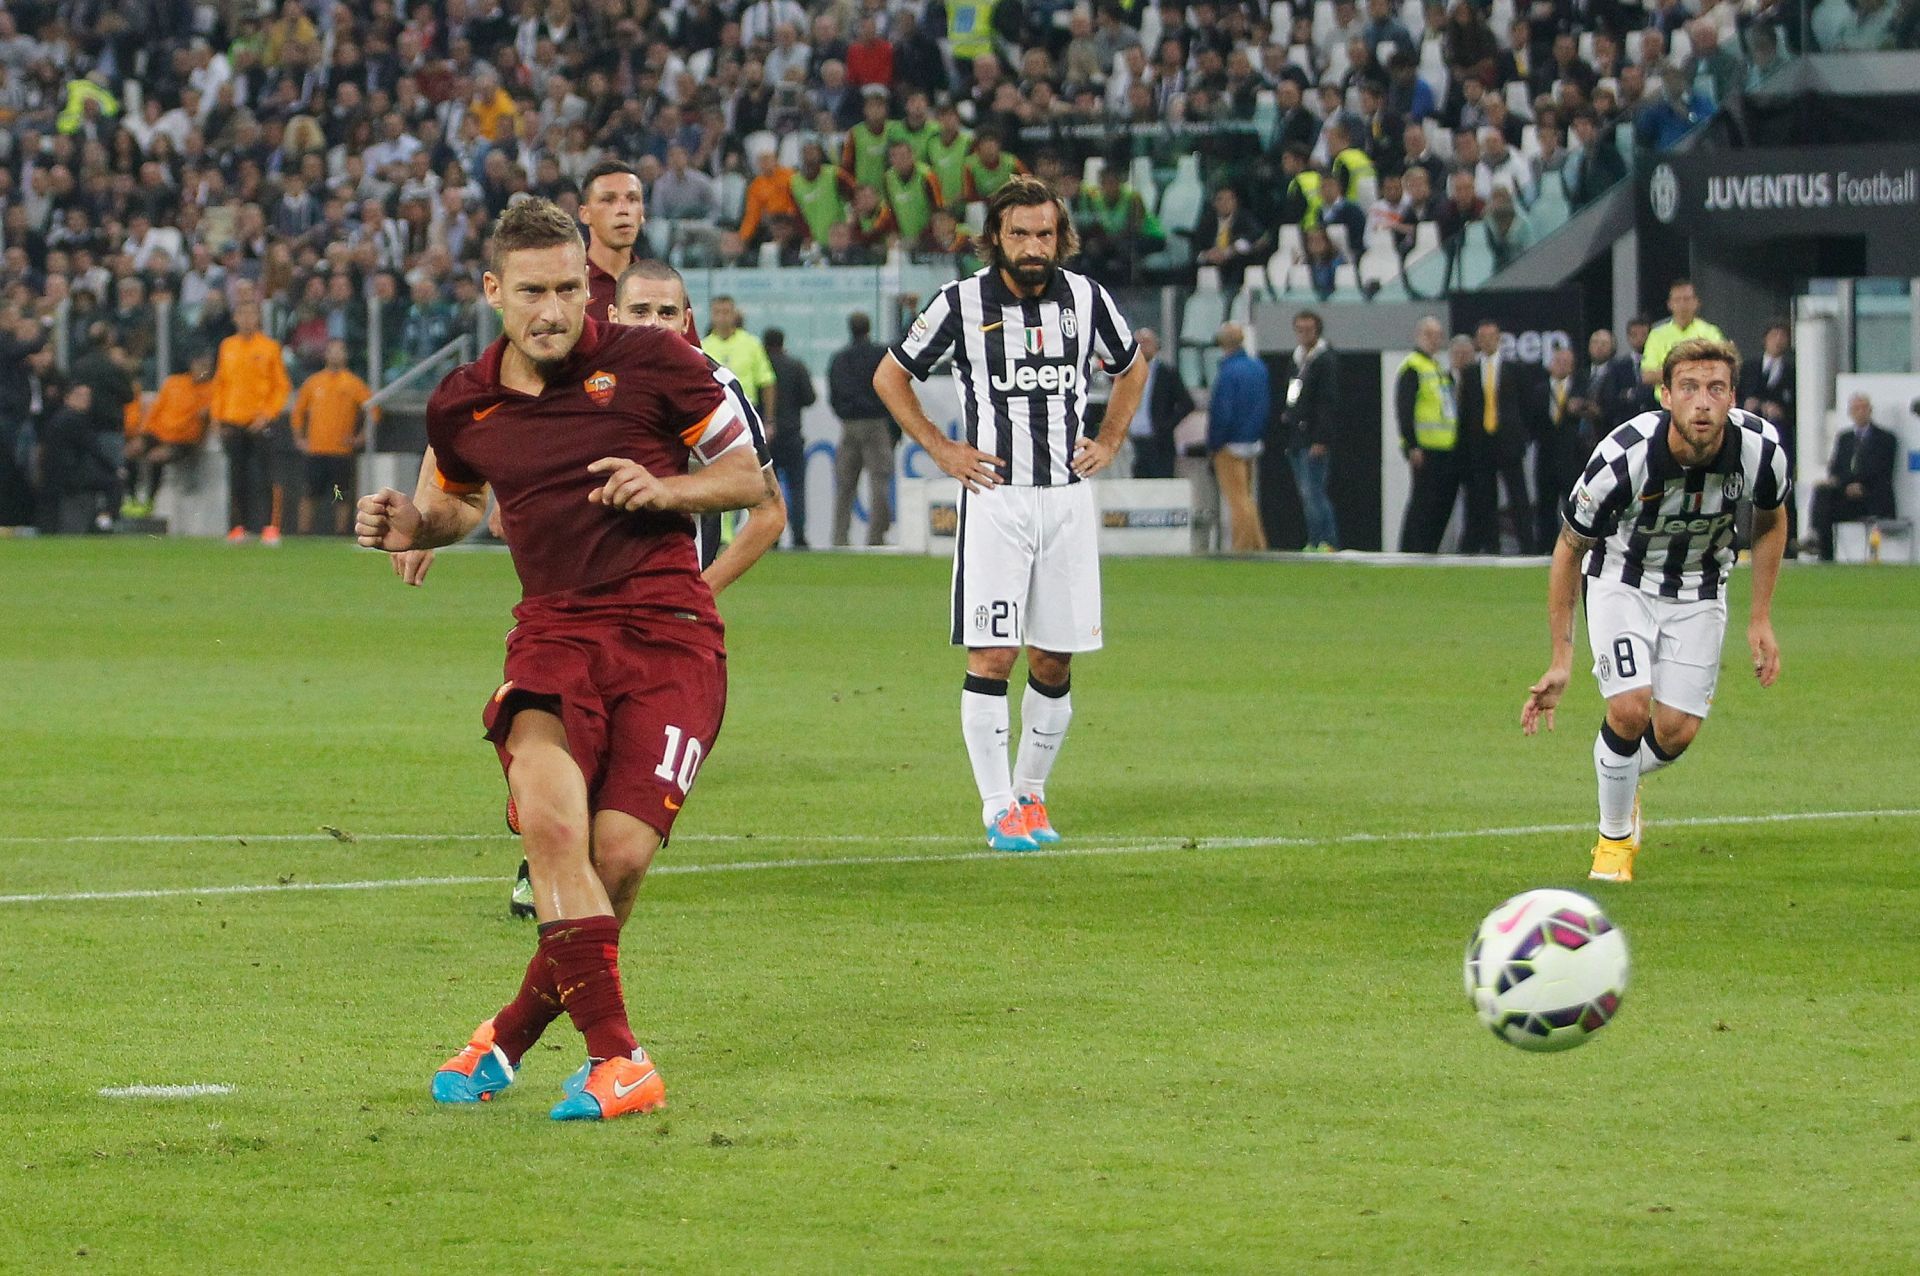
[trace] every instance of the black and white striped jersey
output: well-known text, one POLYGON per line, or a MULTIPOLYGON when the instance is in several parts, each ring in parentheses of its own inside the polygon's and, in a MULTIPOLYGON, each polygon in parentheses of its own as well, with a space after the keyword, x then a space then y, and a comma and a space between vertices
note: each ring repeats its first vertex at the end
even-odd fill
POLYGON ((731 370, 708 355, 706 357, 714 378, 749 428, 755 453, 762 469, 771 464, 770 449, 764 423, 757 406, 746 392, 743 385, 731 370))
POLYGON ((962 404, 966 442, 1007 462, 1004 477, 1014 485, 1045 486, 1078 482, 1070 463, 1078 439, 1093 432, 1088 418, 1089 384, 1094 358, 1116 376, 1131 365, 1137 354, 1130 330, 1106 289, 1083 275, 1060 268, 1040 297, 1023 299, 1008 287, 997 269, 990 267, 945 286, 890 351, 915 379, 925 381, 941 358, 951 352, 952 371, 962 404))
POLYGON ((1628 420, 1600 442, 1563 506, 1563 517, 1575 533, 1596 540, 1585 561, 1584 572, 1589 578, 1611 580, 1670 600, 1697 601, 1720 598, 1735 557, 1732 547, 1737 506, 1744 498, 1760 509, 1780 508, 1791 490, 1786 454, 1776 428, 1761 417, 1733 408, 1719 454, 1706 465, 1686 469, 1675 458, 1669 446, 1669 412, 1646 412, 1628 420))
MULTIPOLYGON (((735 374, 710 356, 705 356, 715 380, 748 427, 758 462, 763 470, 771 464, 770 446, 765 431, 763 418, 735 374)), ((720 515, 702 515, 695 518, 695 547, 703 569, 711 564, 723 547, 722 520, 720 515)))

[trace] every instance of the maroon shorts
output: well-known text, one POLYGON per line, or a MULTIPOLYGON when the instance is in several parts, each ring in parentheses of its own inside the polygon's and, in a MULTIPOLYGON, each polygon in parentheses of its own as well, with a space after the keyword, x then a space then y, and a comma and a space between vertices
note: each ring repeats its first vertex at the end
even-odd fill
POLYGON ((523 623, 508 635, 504 682, 484 710, 483 721, 506 772, 513 762, 507 744, 512 718, 521 708, 545 709, 561 717, 570 751, 586 779, 591 810, 621 810, 657 830, 664 842, 720 729, 726 701, 726 657, 716 643, 685 642, 625 619, 575 619, 560 623, 523 623))

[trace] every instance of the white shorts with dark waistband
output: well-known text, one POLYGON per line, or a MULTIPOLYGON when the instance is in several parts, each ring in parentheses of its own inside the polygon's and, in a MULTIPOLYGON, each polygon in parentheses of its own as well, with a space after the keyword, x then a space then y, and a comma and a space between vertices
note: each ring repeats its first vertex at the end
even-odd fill
POLYGON ((1028 646, 1063 653, 1098 650, 1102 643, 1097 507, 1090 482, 1050 486, 1003 485, 985 492, 961 494, 952 581, 951 642, 969 648, 1028 646))
POLYGON ((1635 587, 1602 579, 1587 581, 1586 612, 1593 667, 1603 698, 1650 686, 1656 702, 1703 719, 1710 711, 1719 673, 1727 613, 1725 598, 1683 602, 1649 594, 1635 587))

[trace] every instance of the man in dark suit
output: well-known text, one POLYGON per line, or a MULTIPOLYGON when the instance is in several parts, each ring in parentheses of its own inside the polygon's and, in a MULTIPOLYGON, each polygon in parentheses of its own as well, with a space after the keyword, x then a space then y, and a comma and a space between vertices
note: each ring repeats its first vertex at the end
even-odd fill
POLYGON ((1580 477, 1596 443, 1581 412, 1580 383, 1575 374, 1575 359, 1571 347, 1556 348, 1549 357, 1548 374, 1536 401, 1537 443, 1535 458, 1535 545, 1543 550, 1554 542, 1558 534, 1561 502, 1580 477))
POLYGON ((1737 395, 1740 405, 1747 411, 1763 417, 1781 429, 1784 436, 1795 420, 1796 388, 1795 358, 1789 347, 1789 331, 1786 323, 1774 322, 1764 332, 1762 357, 1748 361, 1742 368, 1737 395))
POLYGON ((1582 420, 1589 449, 1614 428, 1637 413, 1641 381, 1638 367, 1631 358, 1618 352, 1613 333, 1604 327, 1591 333, 1588 347, 1589 365, 1580 380, 1574 408, 1582 420))
POLYGON ((1320 122, 1303 103, 1301 88, 1295 81, 1282 78, 1275 87, 1277 113, 1270 155, 1276 168, 1289 145, 1298 144, 1311 150, 1319 134, 1320 122))
POLYGON ((1231 292, 1240 288, 1246 268, 1257 261, 1263 261, 1273 251, 1270 238, 1255 216, 1241 205, 1238 192, 1229 186, 1222 186, 1202 213, 1194 230, 1195 257, 1200 264, 1219 267, 1223 288, 1231 292))
POLYGON ((1822 560, 1834 560, 1833 527, 1838 522, 1872 518, 1890 519, 1896 516, 1893 485, 1898 449, 1896 435, 1872 422, 1872 401, 1864 394, 1855 394, 1849 399, 1848 410, 1852 426, 1836 438, 1827 480, 1814 489, 1811 516, 1822 560))
POLYGON ((1173 478, 1175 457, 1174 431, 1179 422, 1194 410, 1194 403, 1174 358, 1161 358, 1161 347, 1156 332, 1142 327, 1135 334, 1136 343, 1148 367, 1147 383, 1143 395, 1144 411, 1136 415, 1130 428, 1130 440, 1133 450, 1132 478, 1173 478))
POLYGON ((1533 379, 1525 365, 1500 355, 1501 331, 1492 319, 1481 321, 1474 335, 1477 356, 1474 366, 1457 379, 1461 436, 1464 443, 1468 478, 1468 506, 1462 548, 1466 553, 1497 554, 1500 549, 1499 492, 1503 484, 1522 553, 1534 554, 1534 523, 1523 463, 1529 443, 1527 404, 1533 379))
POLYGON ((1573 134, 1579 145, 1562 170, 1562 179, 1570 206, 1577 211, 1597 199, 1626 176, 1626 163, 1614 141, 1611 131, 1602 129, 1598 116, 1591 108, 1583 107, 1573 115, 1573 134))

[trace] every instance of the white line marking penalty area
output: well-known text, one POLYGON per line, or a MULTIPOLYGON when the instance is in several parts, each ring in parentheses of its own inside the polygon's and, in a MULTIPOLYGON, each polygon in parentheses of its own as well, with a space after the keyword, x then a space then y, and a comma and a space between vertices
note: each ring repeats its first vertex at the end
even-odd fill
MULTIPOLYGON (((1365 832, 1311 836, 1228 837, 1185 839, 1168 837, 1083 846, 1061 846, 1025 853, 978 850, 960 852, 857 856, 819 856, 761 860, 661 865, 650 870, 655 875, 704 874, 840 868, 867 866, 1036 860, 1138 854, 1194 853, 1227 850, 1301 848, 1405 842, 1415 843, 1584 832, 1592 827, 1585 822, 1510 826, 1445 831, 1365 832)), ((356 891, 497 884, 507 881, 505 873, 326 882, 294 882, 0 895, 0 905, 205 897, 323 891, 356 891)), ((1905 819, 1920 816, 1920 807, 1690 817, 1661 821, 1661 827, 1727 827, 1863 819, 1905 819)), ((819 844, 866 843, 879 839, 864 836, 855 838, 785 839, 819 844)))

